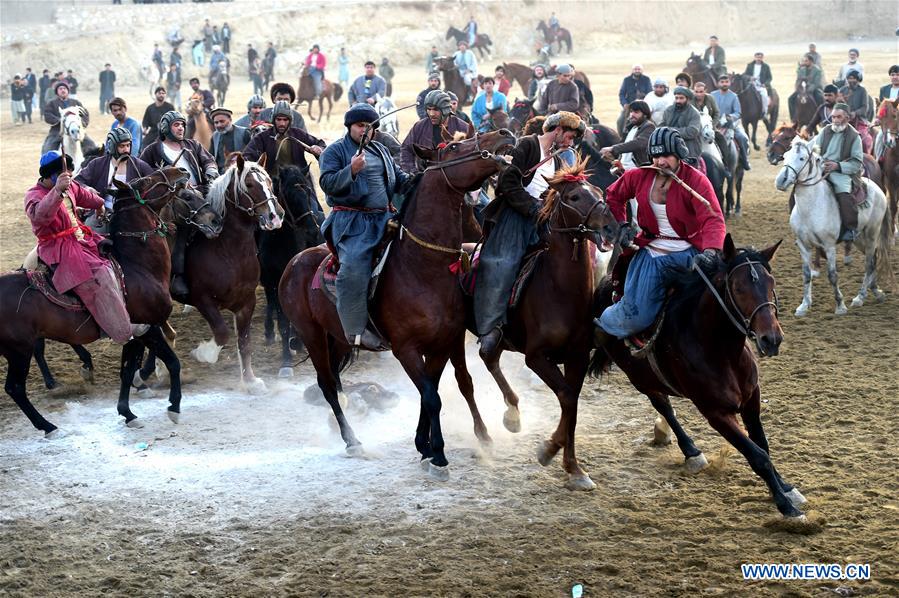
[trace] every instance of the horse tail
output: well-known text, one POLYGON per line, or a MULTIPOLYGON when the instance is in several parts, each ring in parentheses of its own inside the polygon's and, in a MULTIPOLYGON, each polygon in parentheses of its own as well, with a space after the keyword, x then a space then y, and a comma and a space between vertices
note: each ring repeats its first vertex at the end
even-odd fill
POLYGON ((336 83, 332 83, 333 87, 333 91, 334 99, 335 102, 340 100, 341 97, 343 92, 342 87, 340 84, 336 83))
POLYGON ((895 278, 893 274, 891 262, 891 251, 893 231, 892 230, 892 213, 889 205, 887 205, 882 218, 879 235, 875 252, 875 270, 877 275, 877 279, 880 283, 881 287, 891 292, 895 285, 895 278))
POLYGON ((485 34, 482 34, 486 45, 488 46, 492 46, 493 45, 489 35, 485 34))
POLYGON ((599 378, 605 373, 609 372, 612 364, 612 360, 604 348, 594 348, 592 351, 588 368, 588 375, 593 378, 599 378))

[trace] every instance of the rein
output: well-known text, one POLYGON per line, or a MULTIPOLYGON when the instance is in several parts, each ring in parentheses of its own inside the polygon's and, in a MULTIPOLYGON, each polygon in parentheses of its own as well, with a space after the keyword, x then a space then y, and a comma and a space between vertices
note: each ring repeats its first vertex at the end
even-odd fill
POLYGON ((728 271, 725 278, 726 299, 734 306, 740 319, 738 320, 731 309, 727 305, 713 284, 694 260, 692 269, 697 272, 727 316, 733 325, 746 337, 757 343, 756 333, 751 329, 752 321, 759 311, 769 306, 773 308, 775 317, 778 315, 778 304, 776 290, 774 294, 774 301, 761 302, 751 313, 749 317, 745 316, 736 304, 733 295, 730 283, 730 277, 739 267, 749 266, 753 282, 757 282, 759 277, 754 265, 765 266, 762 262, 748 259, 738 264, 728 271))
POLYGON ((809 171, 809 177, 813 176, 811 169, 813 161, 813 152, 804 145, 801 146, 809 152, 809 158, 806 164, 801 168, 798 171, 789 164, 785 164, 784 168, 793 172, 795 177, 793 185, 796 186, 812 186, 817 184, 824 180, 828 175, 822 171, 822 175, 816 180, 812 182, 808 182, 808 180, 800 180, 801 173, 808 167, 809 171))
MULTIPOLYGON (((586 225, 595 209, 606 205, 604 200, 601 198, 594 203, 584 216, 575 208, 563 200, 560 193, 557 206, 553 211, 552 217, 558 215, 556 219, 561 218, 563 226, 562 228, 556 228, 550 221, 550 232, 555 233, 570 234, 573 238, 573 248, 571 257, 571 261, 578 261, 580 244, 584 241, 586 235, 601 235, 601 231, 595 230, 588 227, 586 225), (576 226, 572 227, 568 226, 567 220, 563 211, 558 208, 566 208, 582 218, 580 223, 576 226)), ((578 179, 584 179, 579 182, 583 182, 587 179, 582 175, 571 178, 578 179)))
MULTIPOLYGON (((140 192, 133 184, 129 185, 136 204, 127 205, 114 211, 121 212, 142 207, 150 211, 156 222, 156 226, 152 229, 144 231, 116 231, 114 234, 121 237, 127 237, 138 238, 145 243, 150 236, 157 235, 163 238, 167 237, 169 233, 168 225, 157 211, 150 206, 147 200, 142 197, 140 192)), ((178 186, 179 182, 183 182, 184 179, 174 181, 170 181, 164 171, 161 168, 158 173, 162 175, 164 182, 155 182, 145 193, 145 194, 160 185, 165 185, 169 194, 174 193, 178 186)), ((191 211, 191 218, 195 215, 195 211, 191 211)))

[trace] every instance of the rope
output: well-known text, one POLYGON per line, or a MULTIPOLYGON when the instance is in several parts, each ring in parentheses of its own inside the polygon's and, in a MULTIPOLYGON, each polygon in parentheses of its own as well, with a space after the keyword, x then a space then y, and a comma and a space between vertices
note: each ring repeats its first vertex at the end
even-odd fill
POLYGON ((463 273, 468 273, 471 269, 470 257, 464 250, 445 247, 427 242, 413 234, 405 225, 400 225, 400 239, 402 239, 404 234, 408 235, 410 239, 420 246, 436 251, 455 255, 459 256, 459 262, 463 273))

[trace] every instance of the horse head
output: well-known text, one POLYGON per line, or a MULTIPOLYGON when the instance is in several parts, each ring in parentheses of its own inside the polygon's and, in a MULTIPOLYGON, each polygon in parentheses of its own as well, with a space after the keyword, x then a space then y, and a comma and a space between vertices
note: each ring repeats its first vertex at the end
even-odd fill
POLYGON ((823 178, 821 165, 822 159, 810 142, 797 136, 793 139, 790 149, 783 155, 784 165, 775 180, 775 185, 778 190, 785 191, 795 184, 814 184, 823 178))
POLYGON ((899 136, 899 97, 895 100, 884 99, 877 111, 877 117, 880 123, 884 136, 884 140, 886 147, 891 148, 895 147, 899 136))
POLYGON ((434 68, 438 71, 442 72, 449 71, 455 69, 455 65, 452 56, 440 56, 434 58, 433 61, 434 68))
MULTIPOLYGON (((126 183, 114 178, 112 182, 117 190, 117 202, 132 199, 136 201, 139 206, 147 206, 156 214, 172 202, 181 190, 186 186, 190 176, 185 170, 172 166, 168 166, 159 169, 151 174, 126 183)), ((113 214, 123 211, 117 206, 113 214)))
POLYGON ((202 194, 195 188, 187 184, 187 179, 177 181, 173 205, 175 213, 186 223, 195 227, 208 239, 213 239, 219 236, 223 228, 223 216, 215 210, 202 194))
POLYGON ((302 232, 308 237, 312 246, 321 243, 320 226, 324 219, 324 215, 317 204, 314 191, 309 188, 307 180, 302 170, 295 166, 288 166, 280 170, 278 178, 278 197, 285 210, 285 222, 291 226, 295 232, 302 232))
POLYGON ((767 159, 771 165, 775 165, 784 159, 784 155, 789 149, 793 140, 797 135, 798 128, 795 124, 791 126, 784 124, 775 130, 772 134, 772 140, 767 153, 767 159))
POLYGON ((479 189, 484 180, 508 166, 509 158, 505 154, 515 146, 517 140, 512 133, 505 129, 484 133, 477 133, 474 137, 454 139, 435 149, 414 145, 413 150, 416 155, 430 164, 425 172, 440 171, 441 177, 455 191, 472 191, 479 189))
POLYGON ((213 208, 220 214, 224 216, 228 203, 244 215, 256 219, 260 229, 268 231, 278 229, 282 225, 284 213, 274 193, 272 180, 261 164, 244 159, 242 155, 238 155, 236 162, 211 184, 207 197, 213 208))
POLYGON ((204 112, 203 96, 198 93, 193 93, 188 100, 186 111, 189 117, 196 117, 204 112))
POLYGON ((526 99, 520 100, 516 98, 512 105, 509 113, 510 127, 513 132, 517 134, 522 130, 525 124, 529 119, 533 111, 533 104, 534 100, 526 99))
POLYGON ((462 33, 454 27, 450 26, 446 34, 445 39, 448 40, 454 37, 456 33, 462 33))
POLYGON ((710 116, 707 112, 700 112, 701 131, 701 137, 704 144, 715 144, 715 131, 714 124, 710 116))
POLYGON ((71 106, 59 109, 62 135, 70 137, 73 141, 80 142, 83 140, 82 118, 84 111, 80 106, 71 106))

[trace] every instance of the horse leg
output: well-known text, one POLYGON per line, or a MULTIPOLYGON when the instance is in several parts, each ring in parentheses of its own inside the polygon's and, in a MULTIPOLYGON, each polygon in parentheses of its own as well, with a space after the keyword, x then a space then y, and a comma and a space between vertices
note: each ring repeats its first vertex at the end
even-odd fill
POLYGON ((704 413, 711 426, 717 431, 746 458, 754 472, 765 481, 768 486, 778 510, 786 517, 800 517, 804 514, 797 509, 786 495, 775 473, 767 452, 752 441, 740 428, 733 413, 725 413, 719 410, 704 413))
POLYGON ((692 439, 684 430, 679 421, 667 395, 656 393, 647 395, 652 405, 664 420, 656 422, 653 445, 670 444, 670 435, 669 431, 674 433, 679 447, 685 458, 686 469, 691 473, 696 473, 709 464, 703 454, 695 445, 692 439), (667 430, 663 430, 660 424, 666 424, 667 430))
POLYGON ((876 272, 875 250, 872 246, 872 244, 876 246, 876 240, 867 244, 865 254, 865 272, 861 286, 858 293, 851 302, 851 307, 858 307, 862 306, 867 298, 869 288, 876 288, 876 272))
POLYGON ((503 395, 504 402, 507 408, 503 416, 503 424, 505 428, 511 432, 516 433, 520 432, 521 428, 519 405, 519 399, 517 395, 511 387, 504 375, 500 367, 500 358, 503 350, 499 348, 490 359, 484 359, 485 365, 499 387, 503 395))
POLYGON ((43 431, 46 438, 52 438, 57 427, 42 416, 28 399, 26 385, 32 357, 31 350, 19 353, 10 351, 6 354, 8 365, 5 386, 5 390, 36 429, 43 431))
POLYGON ((444 443, 440 421, 441 400, 438 391, 438 383, 449 356, 448 350, 444 355, 428 355, 427 361, 423 360, 417 348, 411 347, 401 349, 394 347, 394 353, 419 392, 421 399, 420 417, 415 439, 415 445, 422 457, 422 461, 428 460, 429 475, 444 482, 449 476, 448 463, 444 451, 444 443))
POLYGON ((249 391, 254 394, 265 392, 266 388, 263 381, 255 377, 252 367, 252 356, 250 330, 252 316, 255 309, 255 296, 252 296, 249 302, 238 310, 235 314, 235 331, 237 336, 238 354, 240 359, 241 373, 241 379, 247 386, 249 391))
POLYGON ((833 289, 835 303, 836 303, 835 315, 843 315, 847 313, 848 309, 845 304, 843 296, 839 288, 839 284, 836 263, 836 246, 829 246, 826 250, 828 277, 833 289))
POLYGON ((556 395, 561 407, 561 416, 557 428, 548 440, 539 447, 537 453, 538 462, 544 466, 548 465, 559 451, 563 449, 563 467, 570 476, 566 485, 571 490, 592 490, 595 485, 577 461, 574 448, 574 433, 576 424, 579 387, 574 389, 568 380, 580 377, 581 383, 586 372, 587 364, 586 353, 583 359, 565 363, 566 374, 564 376, 558 366, 550 361, 546 355, 538 352, 526 356, 526 365, 539 376, 556 395))
POLYGON ((482 445, 492 445, 492 440, 482 419, 475 401, 473 382, 467 367, 465 356, 465 338, 463 333, 454 344, 450 356, 450 360, 453 366, 457 384, 467 403, 472 416, 475 435, 482 445))
POLYGON ((45 358, 45 348, 46 342, 44 338, 39 338, 35 343, 33 351, 33 357, 39 369, 46 388, 51 390, 59 386, 58 382, 54 378, 49 368, 45 358))
POLYGON ((181 374, 181 364, 173 349, 169 346, 159 326, 152 326, 148 332, 139 338, 150 351, 155 353, 163 362, 168 372, 170 382, 169 401, 170 405, 167 409, 167 414, 172 423, 179 423, 180 413, 180 405, 182 394, 180 372, 181 374))
POLYGON ((800 317, 805 316, 812 304, 812 280, 813 276, 812 269, 812 258, 811 251, 803 243, 801 239, 797 239, 796 243, 802 259, 803 265, 803 279, 804 289, 802 302, 795 311, 795 316, 800 317))
POLYGON ((143 362, 142 366, 138 371, 139 380, 135 378, 134 385, 139 391, 143 391, 147 387, 145 383, 156 370, 157 368, 157 354, 155 350, 152 346, 147 345, 148 350, 146 357, 143 362))
MULTIPOLYGON (((741 418, 750 439, 770 456, 769 445, 760 420, 760 387, 756 386, 750 399, 743 406, 741 410, 741 418)), ((772 470, 784 492, 793 504, 797 507, 807 502, 803 495, 792 485, 785 482, 772 463, 772 470)))
POLYGON ((94 371, 94 367, 91 354, 84 346, 75 344, 77 345, 70 345, 71 347, 82 362, 80 372, 82 379, 92 384, 95 384, 94 371))
POLYGON ((213 338, 200 344, 190 353, 196 360, 203 363, 216 363, 221 350, 229 338, 228 328, 220 311, 211 299, 207 297, 202 297, 195 302, 195 306, 207 322, 213 333, 213 338))
POLYGON ((278 377, 284 378, 293 377, 293 370, 292 357, 290 349, 291 323, 281 307, 275 292, 276 312, 281 343, 281 365, 279 370, 278 377))
POLYGON ((275 337, 274 326, 276 309, 275 305, 277 294, 277 287, 264 286, 264 290, 266 298, 266 308, 264 320, 264 328, 265 346, 271 346, 275 341, 275 337))
POLYGON ((753 147, 755 151, 761 151, 757 141, 758 120, 755 120, 752 124, 753 131, 752 134, 752 141, 753 147))
POLYGON ((118 413, 125 418, 126 425, 131 428, 140 428, 144 425, 137 420, 137 416, 130 410, 129 401, 131 388, 135 373, 137 372, 143 352, 143 346, 141 341, 133 339, 125 344, 122 348, 122 352, 120 370, 120 391, 117 406, 118 413))
POLYGON ((357 438, 347 420, 339 399, 340 381, 336 371, 339 365, 338 354, 330 344, 334 341, 329 338, 325 330, 313 322, 304 322, 302 336, 311 360, 317 375, 317 383, 325 399, 331 408, 339 427, 341 437, 345 443, 347 453, 354 456, 359 455, 363 452, 361 443, 357 438))
POLYGON ((735 176, 736 180, 735 182, 736 190, 736 203, 734 215, 739 218, 742 214, 741 203, 741 199, 743 180, 745 172, 741 166, 738 166, 735 176))

